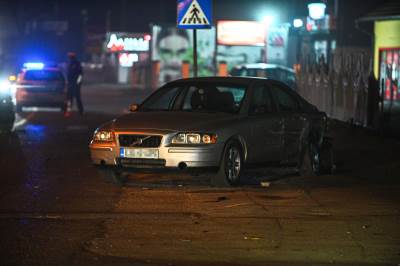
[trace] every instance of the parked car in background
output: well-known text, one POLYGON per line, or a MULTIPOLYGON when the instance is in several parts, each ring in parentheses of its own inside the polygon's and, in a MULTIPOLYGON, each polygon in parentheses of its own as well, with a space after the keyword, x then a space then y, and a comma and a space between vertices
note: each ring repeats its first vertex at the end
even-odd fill
POLYGON ((38 63, 26 63, 19 74, 16 85, 16 108, 17 112, 21 112, 24 107, 59 107, 63 112, 66 107, 66 82, 61 69, 54 65, 47 65, 43 63, 38 63))
POLYGON ((117 118, 101 126, 95 131, 90 146, 92 163, 97 165, 102 173, 112 179, 120 179, 128 172, 139 168, 200 169, 214 169, 218 172, 212 176, 212 182, 217 185, 235 185, 240 183, 244 167, 273 164, 278 165, 293 165, 302 174, 315 175, 320 173, 320 149, 326 134, 327 116, 281 82, 270 79, 234 77, 203 77, 177 80, 166 84, 151 95, 140 106, 134 105, 131 108, 132 113, 117 118))
POLYGON ((231 76, 236 76, 261 77, 268 78, 280 81, 284 83, 293 89, 296 89, 296 80, 295 71, 292 69, 281 65, 273 64, 258 63, 254 64, 250 64, 240 65, 233 68, 230 73, 231 76))

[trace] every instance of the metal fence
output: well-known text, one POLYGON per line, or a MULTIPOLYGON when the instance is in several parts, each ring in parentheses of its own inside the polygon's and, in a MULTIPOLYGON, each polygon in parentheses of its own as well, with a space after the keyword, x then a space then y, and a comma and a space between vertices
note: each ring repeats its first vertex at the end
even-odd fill
POLYGON ((300 94, 306 99, 333 118, 354 123, 365 126, 367 124, 368 96, 368 80, 369 76, 372 72, 372 60, 371 53, 365 50, 353 49, 349 49, 343 50, 337 50, 331 58, 329 65, 325 64, 323 59, 318 60, 318 63, 311 63, 317 61, 311 56, 303 58, 300 69, 297 74, 297 87, 300 94))

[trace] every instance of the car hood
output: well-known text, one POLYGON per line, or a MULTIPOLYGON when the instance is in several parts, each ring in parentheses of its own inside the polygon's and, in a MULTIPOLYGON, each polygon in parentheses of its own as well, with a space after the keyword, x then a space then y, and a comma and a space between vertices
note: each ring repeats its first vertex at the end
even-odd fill
POLYGON ((114 120, 113 127, 116 131, 122 130, 143 129, 147 129, 167 131, 184 131, 188 130, 193 131, 213 129, 219 125, 237 118, 237 115, 225 113, 211 113, 189 112, 137 112, 122 116, 114 120))

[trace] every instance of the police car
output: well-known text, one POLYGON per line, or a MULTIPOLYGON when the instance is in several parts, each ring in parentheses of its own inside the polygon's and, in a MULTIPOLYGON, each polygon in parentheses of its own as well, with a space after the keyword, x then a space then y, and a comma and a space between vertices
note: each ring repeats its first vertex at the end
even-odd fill
POLYGON ((55 65, 49 65, 39 62, 31 62, 24 64, 22 69, 18 76, 16 87, 16 108, 17 112, 22 112, 24 107, 59 107, 63 112, 66 107, 66 82, 61 69, 55 65))

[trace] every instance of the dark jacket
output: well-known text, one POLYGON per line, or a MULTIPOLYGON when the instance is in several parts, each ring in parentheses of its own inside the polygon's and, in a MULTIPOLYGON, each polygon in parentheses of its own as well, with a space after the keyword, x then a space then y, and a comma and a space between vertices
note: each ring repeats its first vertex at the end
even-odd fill
POLYGON ((79 76, 83 74, 81 65, 79 61, 77 60, 73 60, 69 62, 67 70, 67 78, 69 86, 72 86, 77 85, 77 81, 79 76))

